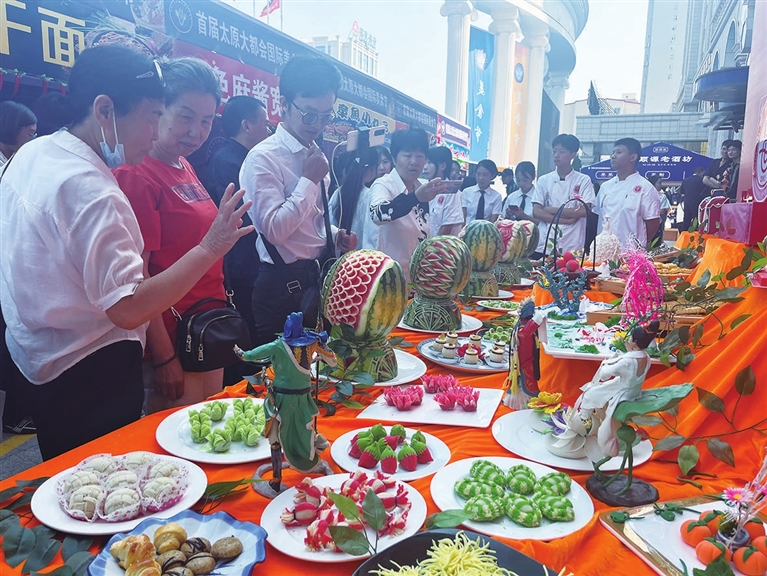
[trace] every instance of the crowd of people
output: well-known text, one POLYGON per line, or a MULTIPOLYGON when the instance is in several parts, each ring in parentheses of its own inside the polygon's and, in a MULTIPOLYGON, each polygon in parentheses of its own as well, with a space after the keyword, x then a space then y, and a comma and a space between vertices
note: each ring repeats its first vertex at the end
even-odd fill
MULTIPOLYGON (((290 312, 301 311, 307 328, 320 327, 319 282, 328 265, 340 254, 358 248, 378 249, 398 261, 408 277, 410 257, 420 242, 432 235, 456 235, 472 220, 530 219, 542 228, 535 256, 584 249, 606 221, 625 247, 634 239, 646 247, 657 237, 668 206, 659 181, 653 185, 636 171, 642 146, 631 137, 616 141, 611 158, 617 175, 597 190, 589 178, 572 167, 581 146, 575 135, 561 134, 552 141, 553 171, 536 177, 536 166, 527 160, 500 172, 495 162, 484 158, 468 176, 446 146, 430 146, 429 134, 417 127, 393 132, 389 146, 365 147, 333 157, 332 165, 317 143, 333 116, 342 76, 329 59, 295 56, 280 74, 281 122, 273 129, 263 103, 248 96, 235 96, 225 103, 219 120, 227 141, 209 158, 202 182, 187 158, 203 145, 211 133, 222 98, 219 80, 209 65, 196 58, 155 61, 126 47, 100 46, 84 51, 72 69, 66 105, 67 126, 37 139, 37 118, 31 110, 14 102, 3 102, 0 159, 4 166, 0 188, 2 259, 0 263, 0 303, 5 324, 4 381, 35 422, 42 457, 50 458, 139 418, 142 413, 201 401, 242 377, 245 364, 204 372, 184 371, 177 346, 178 318, 201 302, 231 299, 249 327, 253 347, 275 340, 290 312), (504 189, 492 188, 499 175, 504 189)), ((704 186, 726 187, 736 180, 738 143, 728 142, 721 161, 700 178, 704 186)), ((692 200, 703 193, 686 180, 682 187, 692 200)))

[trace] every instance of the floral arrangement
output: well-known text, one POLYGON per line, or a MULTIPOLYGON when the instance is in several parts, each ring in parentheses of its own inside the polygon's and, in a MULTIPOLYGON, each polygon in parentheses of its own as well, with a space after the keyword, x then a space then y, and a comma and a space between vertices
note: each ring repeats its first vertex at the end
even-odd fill
POLYGON ((404 531, 411 506, 405 485, 379 472, 371 476, 361 471, 355 471, 342 484, 338 492, 314 485, 311 478, 307 477, 297 485, 293 508, 286 508, 280 516, 285 525, 299 524, 307 527, 304 542, 310 551, 330 550, 338 552, 343 551, 342 543, 360 539, 368 545, 367 537, 362 533, 367 525, 376 531, 376 541, 382 536, 396 536, 404 531), (350 531, 355 532, 359 535, 353 537, 350 531), (384 513, 379 515, 377 509, 384 513))
POLYGON ((632 319, 653 320, 660 317, 664 298, 664 288, 655 267, 646 252, 636 250, 629 250, 627 257, 629 271, 621 307, 625 317, 632 319))
POLYGON ((432 394, 452 388, 458 385, 458 380, 452 374, 446 375, 435 375, 425 374, 421 379, 425 392, 429 394, 432 394))
POLYGON ((562 394, 558 392, 554 393, 542 391, 528 402, 527 407, 535 411, 543 414, 550 415, 558 411, 562 406, 561 400, 562 398, 562 394))
POLYGON ((411 386, 407 387, 391 387, 384 389, 384 399, 389 406, 393 406, 399 411, 409 411, 413 406, 417 406, 421 404, 424 396, 424 389, 419 386, 411 386))

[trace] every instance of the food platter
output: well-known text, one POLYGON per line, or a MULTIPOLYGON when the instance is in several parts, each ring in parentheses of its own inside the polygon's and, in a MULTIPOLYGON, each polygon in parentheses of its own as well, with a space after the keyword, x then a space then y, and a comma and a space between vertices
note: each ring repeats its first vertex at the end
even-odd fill
MULTIPOLYGON (((468 520, 462 524, 472 530, 489 536, 513 539, 530 539, 546 541, 572 534, 583 528, 590 522, 594 512, 593 502, 588 494, 580 485, 573 481, 571 485, 571 490, 567 495, 574 507, 575 517, 571 522, 553 522, 543 519, 539 526, 531 528, 518 525, 513 522, 505 515, 498 519, 488 522, 479 522, 468 520)), ((539 477, 557 471, 546 466, 525 460, 501 457, 487 457, 485 458, 469 458, 451 463, 436 473, 431 482, 431 495, 438 508, 442 510, 462 509, 466 501, 456 494, 452 488, 457 481, 468 476, 472 464, 478 460, 487 460, 507 471, 512 465, 525 464, 539 477)))
POLYGON ((125 570, 118 565, 117 561, 109 552, 110 547, 115 543, 129 536, 145 534, 152 540, 155 532, 159 527, 174 521, 185 529, 189 537, 198 537, 207 538, 212 543, 223 537, 234 536, 243 543, 243 552, 236 558, 215 568, 216 576, 249 576, 255 564, 263 562, 266 556, 265 545, 267 535, 264 529, 251 522, 240 522, 225 512, 203 515, 187 510, 168 518, 147 518, 127 534, 117 534, 110 539, 88 568, 89 576, 125 576, 125 570))
MULTIPOLYGON (((455 333, 466 333, 475 331, 482 327, 482 321, 472 316, 462 314, 462 325, 455 333)), ((404 323, 404 320, 398 324, 398 328, 421 333, 437 333, 448 332, 444 330, 426 330, 412 327, 404 323)))
POLYGON ((532 558, 497 540, 483 536, 474 532, 455 529, 437 529, 419 533, 390 547, 367 560, 354 572, 351 576, 375 576, 379 567, 389 569, 396 569, 395 562, 397 566, 413 565, 427 558, 427 554, 433 543, 445 539, 454 540, 459 532, 462 532, 473 541, 479 541, 480 545, 485 546, 494 552, 499 567, 504 568, 519 576, 540 576, 557 574, 555 570, 547 568, 532 558))
POLYGON ((470 298, 475 299, 498 300, 508 300, 514 297, 513 292, 506 290, 500 289, 497 296, 473 296, 470 298))
MULTIPOLYGON (((502 447, 516 455, 534 462, 560 469, 579 471, 593 471, 593 463, 587 458, 572 459, 557 456, 548 451, 546 447, 546 435, 534 430, 529 423, 533 410, 520 410, 505 415, 499 418, 493 423, 492 432, 494 438, 502 447)), ((652 443, 648 440, 643 440, 633 449, 634 461, 634 467, 648 461, 652 454, 652 443)), ((607 472, 619 470, 622 459, 622 454, 613 458, 601 466, 601 470, 607 472)))
MULTIPOLYGON (((434 351, 432 345, 436 339, 430 338, 418 343, 417 348, 418 352, 425 358, 449 370, 478 374, 486 374, 499 373, 508 371, 508 349, 506 348, 504 352, 504 362, 498 363, 493 362, 488 359, 489 353, 493 346, 493 344, 483 340, 480 344, 485 355, 485 359, 478 359, 476 364, 472 365, 464 363, 464 359, 459 357, 457 353, 455 359, 449 359, 442 357, 441 353, 434 351)), ((469 342, 469 338, 458 338, 457 346, 461 346, 469 342)))
MULTIPOLYGON (((398 374, 394 379, 382 382, 376 382, 374 386, 385 387, 397 386, 410 383, 420 378, 427 372, 427 365, 418 357, 395 347, 394 351, 398 367, 398 374)), ((340 382, 337 378, 320 375, 321 380, 327 379, 331 382, 340 382)))
MULTIPOLYGON (((252 462, 269 458, 271 453, 269 443, 266 439, 262 439, 255 447, 249 447, 240 442, 232 442, 230 449, 226 452, 220 453, 210 450, 207 444, 197 444, 192 441, 188 414, 190 410, 201 410, 208 402, 204 402, 180 409, 164 419, 157 428, 155 436, 159 445, 169 453, 184 459, 196 462, 211 464, 234 464, 252 462)), ((221 421, 212 423, 212 429, 224 428, 225 418, 233 416, 233 397, 220 400, 228 404, 226 415, 221 421)), ((252 398, 253 404, 259 405, 263 404, 263 399, 252 398)))
MULTIPOLYGON (((616 522, 610 517, 613 511, 603 512, 599 517, 602 524, 657 573, 663 576, 681 576, 692 573, 693 569, 703 570, 704 566, 696 556, 695 549, 683 542, 679 528, 684 521, 697 518, 696 514, 685 511, 680 515, 676 515, 673 521, 665 520, 655 513, 654 504, 650 504, 617 511, 629 513, 629 519, 624 522, 616 522)), ((723 510, 728 507, 714 496, 704 495, 670 502, 658 502, 657 505, 673 504, 683 508, 690 508, 699 512, 710 510, 723 510)))
POLYGON ((518 314, 519 303, 511 301, 495 300, 487 299, 489 300, 480 300, 475 303, 478 306, 493 311, 507 312, 514 315, 518 314))
POLYGON ((458 408, 451 411, 443 411, 429 393, 425 394, 421 405, 414 407, 408 411, 399 411, 393 406, 388 405, 382 395, 375 399, 370 405, 357 415, 358 419, 374 420, 376 422, 390 422, 408 424, 437 424, 445 426, 456 426, 482 428, 487 428, 490 424, 504 394, 504 390, 489 388, 474 388, 479 394, 476 412, 466 412, 458 408))
MULTIPOLYGON (((306 532, 306 526, 285 526, 280 518, 284 510, 293 506, 293 496, 297 492, 295 488, 291 488, 280 494, 266 506, 261 518, 261 527, 267 531, 269 544, 279 551, 291 557, 302 560, 321 563, 338 563, 356 561, 366 558, 367 556, 354 556, 341 552, 323 550, 314 552, 307 549, 304 543, 304 536, 306 532)), ((426 517, 426 502, 419 492, 405 483, 402 484, 412 504, 404 531, 400 535, 382 537, 378 542, 378 551, 382 550, 415 534, 421 527, 426 517)), ((349 474, 338 474, 312 479, 315 486, 338 489, 345 480, 349 478, 349 474)), ((372 530, 368 528, 368 535, 374 538, 372 530)))
MULTIPOLYGON (((448 463, 451 456, 451 452, 448 446, 440 439, 430 434, 422 432, 426 439, 426 444, 433 457, 432 463, 424 464, 419 464, 415 471, 409 471, 399 468, 391 477, 405 482, 414 480, 431 475, 448 463)), ((359 469, 358 460, 351 457, 349 451, 351 441, 356 434, 369 428, 361 428, 345 433, 331 444, 331 455, 333 459, 342 469, 350 472, 359 469)), ((406 437, 408 442, 416 430, 405 427, 406 437)), ((380 463, 373 470, 380 470, 380 463)))
POLYGON ((131 530, 144 521, 150 518, 168 518, 193 506, 203 494, 207 486, 207 478, 204 471, 198 466, 193 463, 171 456, 158 456, 158 458, 172 461, 178 465, 186 467, 188 474, 188 485, 181 500, 165 510, 130 520, 118 522, 111 522, 99 521, 89 522, 76 519, 66 514, 60 505, 56 489, 59 482, 75 471, 75 467, 69 468, 48 479, 34 492, 31 502, 32 513, 40 522, 53 529, 70 534, 99 536, 104 535, 110 535, 131 530))

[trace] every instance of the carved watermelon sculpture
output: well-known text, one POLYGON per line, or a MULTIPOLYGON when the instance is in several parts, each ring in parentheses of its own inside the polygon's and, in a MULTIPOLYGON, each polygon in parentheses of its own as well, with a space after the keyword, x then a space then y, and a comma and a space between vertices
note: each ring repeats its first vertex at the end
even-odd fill
POLYGON ((519 267, 519 263, 535 251, 539 240, 539 229, 533 222, 498 219, 495 224, 501 234, 504 245, 504 252, 498 264, 493 267, 492 271, 499 285, 505 286, 517 284, 521 281, 521 271, 519 267))
POLYGON ((461 293, 467 297, 496 297, 499 292, 498 283, 491 270, 500 260, 504 252, 504 245, 502 236, 495 224, 485 220, 474 220, 465 227, 459 235, 469 248, 472 260, 472 270, 469 281, 461 293))
POLYGON ((410 275, 417 294, 407 307, 404 319, 405 324, 414 328, 436 331, 451 331, 460 329, 462 321, 461 314, 455 302, 455 296, 465 287, 471 273, 471 257, 468 248, 464 242, 455 236, 435 236, 426 239, 417 247, 410 261, 410 275))
POLYGON ((354 334, 346 337, 357 355, 347 369, 368 372, 376 382, 388 381, 397 376, 397 362, 394 352, 386 338, 402 319, 407 301, 405 276, 400 265, 384 253, 373 250, 358 250, 345 254, 332 266, 325 279, 322 292, 322 307, 324 316, 332 325, 348 325, 354 334), (373 350, 383 350, 383 356, 378 352, 371 354, 373 350))

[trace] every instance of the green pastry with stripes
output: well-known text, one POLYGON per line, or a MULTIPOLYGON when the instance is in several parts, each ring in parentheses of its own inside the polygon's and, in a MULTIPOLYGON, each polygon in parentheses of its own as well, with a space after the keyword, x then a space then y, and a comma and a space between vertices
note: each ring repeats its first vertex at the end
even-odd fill
POLYGON ((542 517, 542 512, 536 503, 531 499, 519 494, 508 494, 505 498, 504 507, 506 515, 514 522, 525 527, 535 527, 540 525, 542 517))

